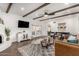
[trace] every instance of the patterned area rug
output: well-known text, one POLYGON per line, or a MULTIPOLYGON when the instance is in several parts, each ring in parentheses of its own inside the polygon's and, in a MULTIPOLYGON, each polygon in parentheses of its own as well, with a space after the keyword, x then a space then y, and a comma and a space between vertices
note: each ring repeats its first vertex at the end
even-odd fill
POLYGON ((54 56, 54 47, 53 46, 49 46, 48 49, 44 47, 41 46, 41 44, 28 44, 28 45, 18 48, 18 51, 22 54, 20 55, 27 56, 54 56))

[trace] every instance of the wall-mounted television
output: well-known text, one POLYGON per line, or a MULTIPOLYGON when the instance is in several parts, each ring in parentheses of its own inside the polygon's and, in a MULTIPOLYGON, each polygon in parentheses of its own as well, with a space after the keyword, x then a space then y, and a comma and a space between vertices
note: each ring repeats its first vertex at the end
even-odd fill
POLYGON ((18 23, 18 28, 29 28, 29 22, 25 21, 23 21, 19 20, 18 23))

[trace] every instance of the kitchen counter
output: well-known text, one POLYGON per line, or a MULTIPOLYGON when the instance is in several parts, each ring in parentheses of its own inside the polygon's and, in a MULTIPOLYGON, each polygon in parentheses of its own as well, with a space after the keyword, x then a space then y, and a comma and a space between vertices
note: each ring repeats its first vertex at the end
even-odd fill
POLYGON ((55 55, 58 56, 79 56, 79 43, 75 44, 77 43, 70 43, 65 40, 66 41, 56 40, 55 45, 55 55))
POLYGON ((64 41, 58 40, 56 40, 56 44, 57 42, 61 44, 62 43, 63 44, 70 45, 79 46, 79 42, 77 43, 71 43, 66 41, 68 40, 62 40, 64 41))

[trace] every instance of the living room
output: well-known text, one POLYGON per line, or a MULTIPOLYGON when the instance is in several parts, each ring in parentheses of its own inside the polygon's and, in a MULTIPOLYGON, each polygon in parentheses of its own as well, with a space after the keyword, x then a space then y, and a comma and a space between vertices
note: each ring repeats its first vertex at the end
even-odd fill
MULTIPOLYGON (((18 50, 17 46, 22 45, 24 46, 25 45, 31 41, 33 41, 32 43, 35 44, 39 44, 41 40, 42 42, 44 38, 45 39, 49 38, 47 36, 48 34, 47 29, 47 25, 46 27, 45 22, 41 22, 38 20, 33 20, 34 15, 35 16, 33 11, 32 13, 27 16, 24 17, 25 14, 27 14, 33 10, 38 8, 42 9, 42 7, 46 7, 42 5, 47 5, 50 3, 24 3, 26 4, 18 3, 20 4, 16 3, 0 3, 0 55, 16 55, 14 56, 18 55, 16 50, 18 50), (35 39, 38 39, 37 42, 35 39), (11 52, 13 51, 16 53, 11 52), (35 43, 34 41, 32 40, 35 40, 35 43), (41 8, 39 7, 42 6, 41 8), (33 13, 33 16, 32 14, 33 13)), ((25 55, 28 53, 24 54, 25 55)), ((22 51, 21 53, 23 53, 22 51)), ((20 53, 19 55, 21 55, 20 53)))
MULTIPOLYGON (((0 56, 46 56, 69 55, 79 55, 79 53, 77 54, 74 52, 73 54, 70 52, 66 54, 65 54, 68 50, 64 48, 66 46, 71 47, 71 44, 72 46, 72 47, 76 45, 78 45, 79 41, 75 39, 79 39, 78 36, 79 28, 78 24, 79 26, 79 16, 78 12, 79 14, 78 8, 79 10, 79 4, 77 3, 68 3, 70 4, 62 3, 0 3, 0 56), (73 43, 75 44, 72 45, 72 43, 73 43)), ((77 53, 79 50, 76 50, 77 53)), ((74 50, 70 50, 68 51, 72 51, 74 50)), ((78 46, 77 47, 78 49, 78 46)))

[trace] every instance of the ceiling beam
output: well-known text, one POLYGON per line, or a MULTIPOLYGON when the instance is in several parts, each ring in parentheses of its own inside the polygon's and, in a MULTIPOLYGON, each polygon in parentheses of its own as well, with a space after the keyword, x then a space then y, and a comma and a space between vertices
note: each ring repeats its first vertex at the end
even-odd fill
MULTIPOLYGON (((49 13, 49 14, 53 14, 64 11, 70 9, 74 8, 79 6, 79 4, 75 4, 77 5, 70 6, 59 10, 49 13)), ((37 17, 35 18, 34 19, 34 20, 39 18, 41 17, 37 17)))
POLYGON ((77 5, 73 5, 69 7, 61 9, 62 10, 58 10, 51 13, 49 14, 61 12, 69 9, 74 8, 79 6, 79 4, 75 4, 77 5))
POLYGON ((27 16, 32 13, 46 6, 50 4, 51 3, 44 3, 44 4, 35 9, 28 13, 24 15, 23 16, 23 17, 27 16))
POLYGON ((46 20, 58 18, 71 15, 78 14, 79 12, 79 11, 77 12, 75 12, 67 14, 54 17, 46 19, 40 20, 41 21, 45 21, 46 20))
POLYGON ((6 13, 8 13, 10 11, 12 4, 13 3, 9 3, 8 7, 7 8, 6 13))

